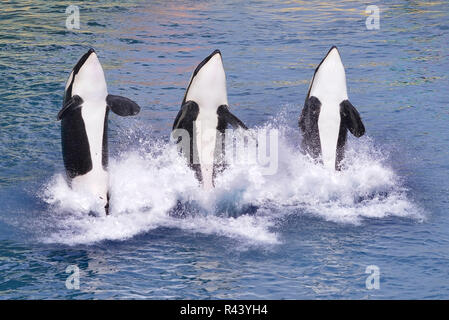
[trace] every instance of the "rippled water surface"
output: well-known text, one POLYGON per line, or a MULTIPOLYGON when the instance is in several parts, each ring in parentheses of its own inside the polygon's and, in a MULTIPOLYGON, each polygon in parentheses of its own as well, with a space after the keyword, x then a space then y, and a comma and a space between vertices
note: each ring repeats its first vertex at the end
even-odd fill
POLYGON ((366 30, 366 3, 355 1, 112 1, 80 2, 80 30, 68 31, 65 26, 68 1, 11 1, 0 4, 0 245, 0 299, 21 298, 198 298, 202 299, 427 298, 449 298, 449 217, 448 91, 449 5, 446 1, 396 1, 380 4, 380 30, 366 30), (251 128, 275 129, 279 136, 278 173, 266 176, 257 164, 232 165, 217 180, 215 191, 204 193, 168 138, 191 74, 196 65, 216 48, 221 50, 227 75, 228 100, 232 111, 251 128), (95 48, 103 65, 110 93, 127 96, 139 103, 143 110, 136 118, 109 117, 111 217, 89 217, 90 203, 66 185, 60 145, 60 124, 55 118, 61 106, 65 82, 76 61, 91 47, 95 48), (299 153, 300 137, 297 121, 315 67, 333 44, 338 46, 346 69, 350 101, 358 108, 367 129, 365 137, 348 139, 344 171, 332 174, 299 153), (380 267, 380 290, 367 290, 365 268, 371 265, 380 267), (80 290, 68 290, 65 284, 69 264, 80 268, 80 290))

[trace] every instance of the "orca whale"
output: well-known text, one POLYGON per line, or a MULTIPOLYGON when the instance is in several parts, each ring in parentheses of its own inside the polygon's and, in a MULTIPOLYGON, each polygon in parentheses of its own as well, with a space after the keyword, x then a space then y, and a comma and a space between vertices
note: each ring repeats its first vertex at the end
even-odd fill
POLYGON ((299 119, 299 126, 302 132, 302 149, 314 158, 320 159, 325 167, 340 170, 342 161, 344 156, 344 149, 347 137, 348 129, 355 137, 361 137, 365 132, 365 128, 358 112, 348 99, 346 84, 346 79, 344 67, 337 47, 333 46, 329 51, 324 59, 320 63, 316 69, 310 85, 303 109, 299 119))
POLYGON ((63 106, 56 118, 61 121, 61 137, 63 160, 69 184, 73 190, 86 191, 93 195, 104 206, 106 214, 109 214, 109 208, 108 175, 107 171, 108 161, 108 147, 107 124, 109 109, 121 116, 129 116, 138 114, 140 110, 139 106, 131 100, 123 97, 108 94, 107 87, 102 67, 94 50, 92 49, 83 55, 71 72, 65 87, 63 106))
POLYGON ((183 129, 188 132, 190 145, 187 159, 191 168, 195 171, 196 177, 205 189, 210 189, 214 187, 214 179, 217 173, 221 171, 224 165, 222 161, 224 152, 225 131, 229 124, 235 128, 242 128, 246 130, 247 128, 243 122, 230 112, 228 105, 226 85, 226 77, 223 65, 221 54, 219 50, 215 50, 197 66, 192 75, 183 100, 181 108, 175 119, 172 132, 174 137, 175 130, 183 129))

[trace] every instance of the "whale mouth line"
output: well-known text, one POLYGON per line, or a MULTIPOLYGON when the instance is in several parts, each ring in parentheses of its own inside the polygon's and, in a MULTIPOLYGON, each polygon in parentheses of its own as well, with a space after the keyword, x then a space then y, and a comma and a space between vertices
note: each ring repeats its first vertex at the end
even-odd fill
POLYGON ((192 78, 194 78, 197 74, 202 68, 204 66, 216 55, 219 54, 221 58, 222 56, 220 50, 216 49, 197 66, 194 71, 193 74, 192 78))
POLYGON ((211 59, 218 54, 219 54, 221 60, 222 58, 220 50, 216 49, 207 57, 200 62, 195 69, 194 72, 193 72, 186 90, 185 93, 182 103, 183 105, 186 101, 186 99, 192 84, 194 81, 194 80, 203 67, 206 66, 211 59))
POLYGON ((73 69, 74 76, 77 74, 82 67, 92 54, 96 54, 95 50, 92 48, 90 48, 79 60, 73 69))
POLYGON ((221 60, 222 58, 221 52, 218 49, 213 52, 200 63, 198 65, 195 69, 192 75, 191 80, 189 86, 193 80, 201 70, 201 69, 209 63, 211 59, 217 55, 217 53, 220 57, 221 60))

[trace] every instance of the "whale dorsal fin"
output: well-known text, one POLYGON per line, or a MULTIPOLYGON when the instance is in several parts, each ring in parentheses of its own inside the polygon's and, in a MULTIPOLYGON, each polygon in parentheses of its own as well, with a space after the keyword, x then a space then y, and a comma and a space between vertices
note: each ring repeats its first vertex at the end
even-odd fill
POLYGON ((139 105, 130 99, 121 96, 111 95, 109 94, 106 98, 106 100, 107 104, 112 111, 116 114, 120 116, 132 116, 137 114, 141 111, 139 105))
POLYGON ((349 100, 344 100, 340 105, 340 111, 342 123, 355 137, 359 137, 363 136, 365 132, 365 128, 359 113, 356 109, 350 102, 349 100))
POLYGON ((64 104, 63 108, 59 111, 57 116, 57 120, 61 120, 66 112, 73 109, 81 106, 83 102, 83 99, 77 95, 75 95, 69 99, 66 104, 64 104))

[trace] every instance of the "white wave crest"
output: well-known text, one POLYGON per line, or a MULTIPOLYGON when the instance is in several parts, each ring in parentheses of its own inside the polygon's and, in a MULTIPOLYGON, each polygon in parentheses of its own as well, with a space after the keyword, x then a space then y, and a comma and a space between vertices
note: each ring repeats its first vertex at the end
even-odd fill
MULTIPOLYGON (((382 218, 390 216, 407 217, 422 221, 424 217, 417 205, 408 198, 407 190, 388 163, 388 159, 373 146, 373 142, 367 137, 348 140, 343 170, 338 172, 328 170, 299 151, 295 139, 299 139, 299 132, 287 129, 279 131, 277 173, 268 176, 264 167, 257 164, 256 157, 245 163, 230 163, 227 169, 216 178, 216 189, 209 192, 202 189, 184 160, 173 144, 146 139, 139 150, 124 151, 117 157, 111 159, 109 168, 111 201, 110 206, 111 215, 92 216, 87 213, 104 211, 88 195, 76 193, 69 188, 62 174, 57 174, 45 186, 41 197, 49 206, 48 214, 54 216, 55 231, 45 236, 45 241, 70 244, 98 242, 104 240, 123 240, 159 227, 168 227, 235 238, 250 242, 275 244, 279 242, 279 229, 275 223, 285 215, 297 214, 318 216, 330 222, 360 224, 364 218, 382 218)), ((273 129, 273 125, 267 125, 264 129, 273 129)))

